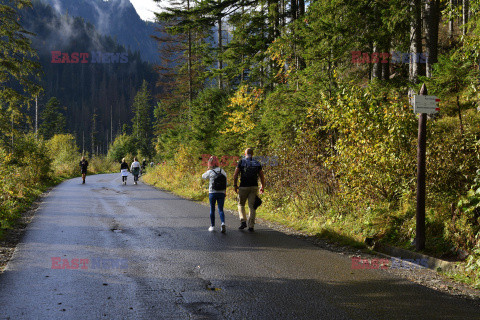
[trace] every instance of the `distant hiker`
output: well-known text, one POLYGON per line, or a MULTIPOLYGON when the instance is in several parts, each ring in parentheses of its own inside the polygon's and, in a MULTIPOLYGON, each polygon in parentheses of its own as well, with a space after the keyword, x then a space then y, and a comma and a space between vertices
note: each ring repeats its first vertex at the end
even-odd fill
POLYGON ((124 157, 122 160, 121 166, 121 170, 122 182, 125 186, 126 185, 127 177, 128 177, 129 167, 128 163, 124 160, 126 159, 124 157))
POLYGON ((143 159, 141 167, 142 171, 142 175, 143 174, 147 165, 146 159, 143 159))
POLYGON ((210 217, 211 225, 208 230, 210 232, 214 231, 215 221, 215 203, 218 202, 218 209, 221 222, 221 232, 224 233, 226 232, 225 219, 223 207, 224 207, 225 197, 227 182, 227 177, 226 173, 223 169, 219 167, 219 162, 217 156, 211 156, 208 162, 208 169, 202 176, 203 179, 209 179, 209 191, 210 213, 210 217))
POLYGON ((253 151, 250 147, 245 150, 245 158, 240 160, 238 163, 234 173, 234 190, 238 195, 238 207, 241 224, 239 229, 245 229, 247 226, 247 221, 245 209, 245 205, 248 198, 249 213, 248 220, 248 230, 252 232, 254 231, 255 220, 256 216, 256 209, 254 205, 259 189, 261 194, 264 192, 265 180, 261 163, 253 159, 253 151), (260 190, 258 186, 258 178, 260 176, 261 184, 260 190), (237 185, 238 177, 240 173, 240 186, 237 185))
POLYGON ((141 166, 136 157, 135 156, 134 161, 131 166, 131 171, 134 177, 134 184, 137 185, 138 178, 140 173, 140 170, 141 166))
POLYGON ((81 172, 83 181, 82 184, 85 184, 85 180, 87 172, 88 165, 88 161, 86 160, 84 156, 83 155, 79 164, 80 168, 81 168, 81 172))

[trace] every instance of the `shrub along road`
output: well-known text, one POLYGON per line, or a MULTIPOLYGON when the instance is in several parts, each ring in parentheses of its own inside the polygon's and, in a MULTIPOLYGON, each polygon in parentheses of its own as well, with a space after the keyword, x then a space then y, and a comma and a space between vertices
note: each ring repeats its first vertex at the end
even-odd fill
POLYGON ((479 306, 473 301, 451 296, 420 286, 381 270, 352 270, 351 260, 346 256, 322 249, 310 243, 258 225, 254 233, 239 231, 237 218, 227 214, 227 233, 222 235, 219 230, 219 220, 216 232, 207 232, 209 207, 180 198, 141 183, 134 185, 131 176, 126 186, 121 185, 120 174, 87 176, 87 183, 82 186, 80 177, 60 184, 45 198, 17 249, 0 278, 0 319, 103 319, 388 319, 478 319, 479 306))

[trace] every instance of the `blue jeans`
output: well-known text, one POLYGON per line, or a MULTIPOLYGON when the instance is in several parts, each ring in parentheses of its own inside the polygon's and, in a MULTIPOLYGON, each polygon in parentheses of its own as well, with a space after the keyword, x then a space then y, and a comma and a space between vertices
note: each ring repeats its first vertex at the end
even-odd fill
POLYGON ((225 197, 225 193, 209 193, 210 209, 210 214, 211 226, 215 226, 215 203, 218 202, 218 209, 220 217, 221 222, 225 224, 225 219, 223 207, 224 207, 225 197))

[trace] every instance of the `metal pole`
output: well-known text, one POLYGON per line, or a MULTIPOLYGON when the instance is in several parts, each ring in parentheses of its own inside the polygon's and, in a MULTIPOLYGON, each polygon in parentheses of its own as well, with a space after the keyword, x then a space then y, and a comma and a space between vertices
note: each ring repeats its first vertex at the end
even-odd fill
MULTIPOLYGON (((426 132, 427 114, 423 113, 419 115, 418 137, 417 160, 417 192, 416 215, 416 250, 423 250, 425 247, 425 216, 426 180, 426 132)), ((420 95, 427 95, 427 89, 424 83, 420 91, 420 95)))

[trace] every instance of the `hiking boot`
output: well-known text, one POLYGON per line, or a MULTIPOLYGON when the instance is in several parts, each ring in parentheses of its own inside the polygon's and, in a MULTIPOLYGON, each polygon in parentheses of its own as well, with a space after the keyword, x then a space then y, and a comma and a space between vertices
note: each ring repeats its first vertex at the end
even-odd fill
POLYGON ((208 229, 209 232, 213 232, 214 230, 214 226, 210 226, 208 229))
POLYGON ((222 224, 221 227, 221 232, 224 233, 226 232, 226 228, 225 224, 222 224))
POLYGON ((242 221, 240 226, 239 229, 242 230, 246 228, 247 226, 245 221, 242 221))
POLYGON ((248 228, 249 233, 250 232, 254 232, 254 228, 252 227, 250 228, 248 228))

